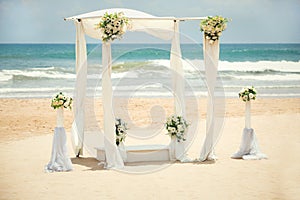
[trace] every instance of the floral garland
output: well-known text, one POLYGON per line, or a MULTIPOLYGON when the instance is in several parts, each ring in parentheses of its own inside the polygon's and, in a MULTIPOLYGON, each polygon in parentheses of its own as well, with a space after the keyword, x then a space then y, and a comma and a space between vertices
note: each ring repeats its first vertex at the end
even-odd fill
POLYGON ((126 32, 127 26, 128 24, 129 26, 129 21, 127 17, 125 17, 123 12, 118 12, 120 13, 114 13, 110 14, 106 13, 102 17, 99 23, 97 24, 96 25, 96 29, 100 29, 100 30, 102 34, 102 41, 106 42, 115 40, 116 39, 121 39, 123 34, 126 32))
POLYGON ((71 109, 72 108, 71 106, 73 99, 71 97, 67 97, 61 92, 59 93, 52 99, 51 103, 51 107, 53 107, 55 109, 60 108, 62 107, 67 109, 67 108, 71 109))
POLYGON ((183 117, 175 115, 173 115, 167 119, 166 126, 166 130, 169 132, 167 133, 171 138, 176 137, 178 142, 184 141, 186 140, 185 135, 186 135, 186 131, 189 125, 183 117))
POLYGON ((126 135, 127 134, 126 130, 128 130, 126 123, 121 120, 122 119, 117 118, 115 122, 116 134, 116 144, 118 147, 120 143, 125 141, 126 135))
POLYGON ((239 98, 244 101, 247 102, 245 101, 255 100, 256 98, 257 93, 256 89, 252 86, 253 87, 246 87, 242 89, 239 93, 239 98))
POLYGON ((205 39, 208 39, 210 44, 212 44, 217 40, 218 40, 221 35, 222 35, 222 31, 226 30, 227 24, 225 23, 229 22, 229 19, 219 16, 215 16, 213 17, 209 17, 201 22, 200 25, 200 29, 203 33, 204 32, 205 39))

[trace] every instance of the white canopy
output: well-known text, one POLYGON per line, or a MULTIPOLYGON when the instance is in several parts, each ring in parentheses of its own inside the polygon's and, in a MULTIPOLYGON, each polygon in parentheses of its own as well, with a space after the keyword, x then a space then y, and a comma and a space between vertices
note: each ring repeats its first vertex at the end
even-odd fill
MULTIPOLYGON (((179 21, 206 19, 202 17, 181 18, 169 17, 158 17, 139 11, 128 9, 109 9, 97 11, 66 18, 65 20, 74 20, 76 27, 76 75, 77 73, 75 96, 75 119, 72 126, 72 136, 76 154, 81 155, 83 151, 84 128, 85 124, 84 119, 84 110, 86 90, 87 74, 87 58, 85 34, 93 38, 102 39, 99 30, 95 29, 95 24, 99 23, 100 18, 106 13, 114 13, 123 12, 126 17, 130 20, 130 27, 129 31, 142 31, 164 40, 171 40, 171 44, 170 67, 172 71, 172 79, 175 102, 175 114, 185 117, 184 86, 184 82, 180 44, 179 25, 179 21)), ((106 154, 107 166, 110 168, 122 168, 124 164, 119 152, 115 144, 115 133, 114 126, 115 120, 112 107, 112 94, 111 71, 112 64, 111 51, 111 45, 109 41, 102 44, 102 63, 103 67, 102 78, 102 91, 104 118, 104 146, 106 154)), ((201 160, 206 160, 208 156, 212 153, 216 139, 206 140, 201 154, 201 160)), ((183 160, 185 153, 184 142, 176 142, 177 147, 175 150, 175 156, 177 160, 183 160)), ((208 70, 213 70, 213 74, 216 74, 217 66, 218 62, 214 60, 209 62, 208 70)), ((207 139, 209 134, 215 138, 215 134, 207 132, 207 139)), ((216 41, 215 46, 218 52, 219 44, 216 41)), ((217 57, 204 56, 208 59, 216 58, 217 57)), ((208 81, 208 83, 215 84, 215 81, 208 81)), ((209 75, 214 79, 217 77, 214 75, 209 75)), ((214 88, 213 84, 208 88, 214 88)))
POLYGON ((137 10, 127 9, 114 8, 112 9, 100 10, 66 18, 66 20, 73 20, 82 21, 83 26, 85 34, 93 38, 97 39, 101 39, 101 35, 99 34, 99 30, 95 30, 95 24, 99 23, 99 19, 106 13, 114 13, 123 12, 126 17, 130 20, 131 27, 128 31, 138 31, 145 32, 156 37, 166 40, 171 40, 173 36, 174 28, 174 21, 192 20, 196 20, 205 19, 202 17, 197 18, 195 17, 176 18, 174 17, 157 17, 137 10))

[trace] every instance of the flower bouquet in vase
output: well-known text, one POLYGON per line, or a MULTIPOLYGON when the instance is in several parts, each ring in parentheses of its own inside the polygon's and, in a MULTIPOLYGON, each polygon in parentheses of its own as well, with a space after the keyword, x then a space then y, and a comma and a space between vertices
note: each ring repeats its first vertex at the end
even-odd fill
POLYGON ((56 126, 54 130, 52 149, 50 162, 45 166, 45 172, 64 171, 69 171, 73 169, 71 160, 70 159, 68 155, 67 144, 67 139, 64 127, 64 123, 63 110, 68 108, 71 109, 72 99, 73 98, 65 96, 62 92, 60 92, 52 99, 51 103, 51 107, 57 110, 57 119, 56 126))
POLYGON ((68 109, 69 107, 70 111, 72 107, 71 107, 73 99, 70 97, 65 96, 62 92, 60 92, 52 99, 51 103, 51 107, 57 110, 57 121, 56 126, 59 127, 63 127, 64 123, 64 118, 63 113, 64 109, 68 109))
POLYGON ((181 116, 173 115, 168 118, 166 124, 165 122, 165 127, 168 132, 167 135, 169 135, 171 139, 170 146, 170 155, 171 159, 179 158, 185 156, 184 153, 185 153, 183 142, 186 141, 186 137, 187 129, 189 125, 185 119, 181 116), (176 143, 182 144, 180 145, 176 145, 176 143), (184 148, 182 149, 179 150, 179 148, 184 148), (177 153, 176 150, 178 150, 178 151, 177 153))
POLYGON ((118 148, 120 153, 123 160, 124 161, 128 160, 127 159, 127 155, 126 150, 124 144, 128 128, 127 129, 127 124, 121 119, 120 118, 116 118, 115 122, 116 140, 116 144, 118 148))
POLYGON ((243 101, 245 102, 245 127, 249 129, 251 128, 251 101, 255 100, 256 98, 257 93, 256 89, 252 86, 253 87, 246 87, 242 89, 239 93, 239 98, 243 101))

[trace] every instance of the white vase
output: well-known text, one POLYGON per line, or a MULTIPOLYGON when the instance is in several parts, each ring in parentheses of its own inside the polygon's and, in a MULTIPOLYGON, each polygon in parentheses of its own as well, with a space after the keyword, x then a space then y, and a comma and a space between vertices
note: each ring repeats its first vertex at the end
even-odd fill
POLYGON ((64 111, 63 107, 61 107, 57 109, 56 125, 56 127, 64 127, 64 111))
POLYGON ((177 140, 176 136, 172 136, 174 137, 171 137, 171 140, 169 145, 169 149, 170 153, 169 151, 170 159, 171 161, 176 160, 175 147, 176 149, 176 140, 177 140))
POLYGON ((119 151, 124 162, 128 161, 127 160, 127 154, 125 146, 123 142, 120 142, 118 146, 119 151))
POLYGON ((250 129, 251 127, 251 103, 250 101, 246 101, 245 106, 245 128, 250 129))

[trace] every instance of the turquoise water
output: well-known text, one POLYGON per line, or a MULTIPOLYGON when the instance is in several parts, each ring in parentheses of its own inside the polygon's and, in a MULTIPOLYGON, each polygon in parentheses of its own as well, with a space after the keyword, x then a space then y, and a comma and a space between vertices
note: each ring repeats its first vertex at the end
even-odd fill
MULTIPOLYGON (((242 86, 254 85, 262 97, 300 97, 300 44, 221 44, 220 49, 219 75, 217 88, 226 96, 235 97, 242 86)), ((75 44, 0 44, 0 98, 24 98, 49 97, 61 90, 71 95, 74 91, 75 79, 75 44)), ((171 76, 169 68, 170 44, 112 44, 113 72, 112 76, 114 89, 114 95, 125 96, 131 95, 140 96, 171 96, 171 76)), ((202 45, 194 44, 181 44, 182 54, 185 61, 184 65, 187 95, 191 94, 199 96, 207 96, 205 83, 202 45)), ((88 44, 88 95, 101 95, 101 74, 102 70, 101 61, 101 45, 88 44)))

